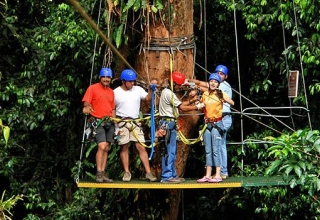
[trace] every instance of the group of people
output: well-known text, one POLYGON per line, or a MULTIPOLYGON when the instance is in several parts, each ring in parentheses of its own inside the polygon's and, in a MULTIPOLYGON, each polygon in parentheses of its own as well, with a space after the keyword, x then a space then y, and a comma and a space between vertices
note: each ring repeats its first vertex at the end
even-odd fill
MULTIPOLYGON (((152 92, 150 87, 147 92, 139 86, 135 86, 136 74, 132 69, 126 69, 121 72, 120 78, 122 85, 113 90, 110 87, 111 80, 113 76, 113 71, 109 68, 102 68, 99 76, 100 82, 93 84, 88 87, 82 100, 84 106, 83 109, 83 113, 92 115, 91 121, 95 122, 103 120, 95 130, 95 138, 98 145, 98 149, 96 155, 96 165, 97 169, 96 178, 96 182, 113 182, 113 180, 106 176, 105 172, 109 148, 114 139, 115 132, 119 133, 118 143, 121 147, 120 154, 121 161, 125 172, 124 173, 122 180, 127 182, 131 180, 131 174, 129 170, 129 148, 130 142, 134 142, 140 158, 145 168, 146 174, 146 178, 150 181, 157 181, 157 179, 151 172, 147 150, 140 144, 145 142, 143 131, 139 122, 133 121, 139 117, 140 105, 141 100, 150 101, 152 92)), ((151 81, 152 84, 156 84, 156 81, 151 81)))
MULTIPOLYGON (((185 112, 204 109, 204 117, 207 127, 204 135, 204 139, 206 155, 206 175, 196 182, 219 182, 228 177, 227 164, 226 137, 228 129, 231 127, 232 121, 230 109, 230 105, 235 104, 232 100, 232 91, 230 86, 225 80, 228 76, 228 70, 226 66, 218 65, 214 73, 210 74, 208 82, 196 80, 188 79, 180 72, 173 72, 168 78, 170 85, 162 90, 159 103, 159 129, 156 136, 166 138, 165 144, 166 151, 162 156, 162 164, 161 183, 179 183, 184 181, 184 178, 178 176, 176 170, 175 164, 177 149, 177 119, 179 115, 179 110, 185 112), (197 95, 189 93, 189 100, 183 102, 177 97, 176 93, 187 81, 194 82, 203 93, 200 101, 197 95), (216 167, 215 175, 211 177, 213 165, 216 167)), ((132 141, 135 145, 146 172, 146 179, 153 182, 158 180, 151 172, 148 156, 148 153, 142 143, 145 143, 144 133, 140 122, 136 120, 139 116, 141 100, 151 101, 152 96, 152 92, 158 80, 152 80, 149 85, 148 92, 140 86, 134 85, 137 78, 135 71, 128 69, 123 70, 120 75, 121 85, 113 90, 110 87, 113 71, 109 68, 102 68, 99 75, 100 81, 88 87, 82 100, 83 104, 83 113, 91 115, 91 121, 97 122, 101 122, 95 130, 95 139, 98 145, 96 156, 96 182, 114 182, 105 173, 109 147, 114 140, 114 133, 118 135, 117 142, 121 146, 120 157, 124 170, 123 181, 131 181, 131 174, 129 168, 129 146, 132 141)))

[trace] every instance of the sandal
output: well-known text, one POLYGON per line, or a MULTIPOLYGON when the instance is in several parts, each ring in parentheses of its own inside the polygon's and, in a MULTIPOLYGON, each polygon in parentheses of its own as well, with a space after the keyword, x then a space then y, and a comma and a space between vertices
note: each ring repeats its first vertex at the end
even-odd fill
POLYGON ((208 181, 211 180, 209 177, 205 176, 202 178, 197 180, 198 183, 210 182, 208 181))
POLYGON ((215 177, 213 178, 208 180, 208 182, 213 183, 217 183, 222 182, 222 178, 219 178, 215 177))

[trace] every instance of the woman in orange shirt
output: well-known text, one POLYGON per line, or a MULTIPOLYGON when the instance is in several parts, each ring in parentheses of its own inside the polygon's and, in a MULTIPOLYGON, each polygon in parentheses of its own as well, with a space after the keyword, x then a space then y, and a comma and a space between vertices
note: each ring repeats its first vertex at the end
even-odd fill
POLYGON ((204 92, 200 101, 202 103, 206 106, 204 107, 205 123, 207 124, 207 128, 204 133, 204 140, 206 155, 206 175, 202 178, 197 180, 198 183, 208 182, 217 183, 222 181, 221 174, 221 139, 225 131, 222 122, 222 115, 223 103, 227 103, 231 105, 235 105, 233 101, 227 94, 218 89, 221 82, 221 77, 216 73, 212 73, 209 77, 208 81, 209 85, 209 90, 204 92), (215 175, 211 178, 213 165, 216 167, 216 171, 215 175))

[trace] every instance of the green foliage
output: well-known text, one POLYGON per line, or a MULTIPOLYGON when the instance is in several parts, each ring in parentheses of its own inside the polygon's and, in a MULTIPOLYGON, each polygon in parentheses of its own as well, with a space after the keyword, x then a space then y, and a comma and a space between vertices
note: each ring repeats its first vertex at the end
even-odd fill
POLYGON ((303 130, 299 130, 290 135, 283 135, 277 138, 272 138, 272 141, 276 144, 269 148, 268 151, 269 156, 275 159, 275 160, 267 170, 266 173, 269 175, 277 175, 282 174, 289 180, 290 175, 295 175, 290 181, 291 187, 295 187, 297 184, 301 184, 303 189, 307 189, 310 196, 311 196, 320 191, 319 168, 317 161, 320 155, 320 134, 318 130, 309 130, 305 129, 303 130))
MULTIPOLYGON (((53 1, 11 1, 1 0, 0 5, 0 37, 0 99, 1 105, 0 118, 10 126, 10 141, 0 155, 0 186, 12 195, 24 194, 24 200, 13 214, 25 219, 160 219, 170 206, 179 204, 170 204, 167 191, 150 190, 119 190, 77 189, 74 181, 75 177, 93 179, 95 172, 94 158, 97 145, 93 144, 84 150, 83 158, 79 162, 80 145, 84 118, 81 113, 80 102, 85 88, 89 85, 91 65, 95 74, 100 67, 105 45, 99 41, 95 58, 93 50, 95 34, 70 5, 53 1)), ((312 122, 318 127, 319 64, 319 3, 315 1, 295 1, 298 18, 296 28, 292 1, 260 1, 240 2, 235 5, 230 1, 216 0, 207 3, 208 44, 208 51, 204 51, 204 38, 201 9, 195 11, 195 35, 197 39, 196 61, 203 64, 204 56, 208 56, 209 70, 219 63, 227 63, 231 74, 228 80, 233 86, 241 81, 244 94, 254 101, 268 105, 287 105, 287 65, 292 69, 300 69, 300 51, 307 86, 315 98, 309 103, 312 122), (237 11, 241 72, 246 76, 237 78, 237 63, 234 47, 234 30, 233 11, 234 5, 237 11), (282 29, 285 33, 286 49, 283 45, 282 29)), ((319 153, 319 139, 317 131, 304 130, 274 138, 271 132, 262 130, 256 123, 249 122, 245 127, 246 136, 250 135, 245 144, 229 147, 230 174, 236 176, 282 175, 290 180, 291 186, 236 189, 203 190, 184 192, 192 194, 185 211, 187 219, 220 217, 226 220, 230 209, 236 214, 228 219, 238 218, 240 213, 246 219, 268 219, 319 218, 319 174, 317 164, 319 153), (266 141, 256 142, 266 136, 271 136, 266 141)), ((128 43, 128 48, 134 48, 136 42, 140 42, 150 18, 159 19, 168 26, 167 1, 158 0, 150 2, 142 1, 106 1, 114 4, 104 6, 100 25, 118 48, 128 43)), ((119 147, 113 145, 109 151, 108 172, 109 177, 120 179, 123 171, 119 159, 119 147)), ((192 149, 186 168, 197 168, 187 174, 197 177, 203 172, 203 162, 200 167, 195 164, 203 160, 204 152, 192 149)), ((144 175, 143 166, 132 146, 130 167, 135 178, 144 175)), ((97 17, 98 1, 81 1, 82 6, 93 18, 97 17)), ((239 118, 235 116, 233 129, 229 136, 236 140, 240 132, 239 118)), ((301 88, 299 97, 292 102, 296 105, 307 103, 301 88)), ((9 130, 1 125, 5 140, 9 135, 9 130)), ((204 78, 203 69, 196 71, 198 78, 204 78)), ((279 126, 269 120, 267 124, 273 127, 279 126)), ((298 122, 306 122, 305 117, 298 122)))
POLYGON ((3 191, 2 196, 0 202, 0 218, 4 220, 9 219, 7 220, 11 220, 12 213, 10 211, 16 204, 19 200, 22 200, 23 195, 12 196, 11 198, 4 200, 5 192, 6 191, 3 191))
POLYGON ((135 36, 136 34, 141 35, 137 30, 141 29, 141 24, 145 25, 149 23, 150 17, 157 18, 155 17, 160 16, 164 8, 164 3, 160 0, 156 0, 151 3, 147 1, 141 0, 137 0, 121 1, 115 0, 117 1, 108 2, 108 7, 106 7, 105 16, 106 17, 105 22, 106 27, 101 27, 108 33, 105 35, 110 36, 110 41, 115 43, 116 47, 120 47, 124 44, 128 44, 129 37, 127 32, 130 27, 130 31, 133 30, 132 36, 135 36), (140 22, 136 22, 136 18, 138 18, 140 22), (137 23, 137 27, 136 29, 134 23, 137 23), (119 13, 113 13, 114 11, 119 13))

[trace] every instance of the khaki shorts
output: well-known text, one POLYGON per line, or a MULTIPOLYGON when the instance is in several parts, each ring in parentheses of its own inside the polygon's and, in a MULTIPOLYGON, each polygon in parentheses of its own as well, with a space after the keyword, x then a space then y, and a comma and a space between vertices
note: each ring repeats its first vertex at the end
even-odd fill
POLYGON ((143 131, 141 127, 141 123, 135 122, 120 122, 119 125, 119 136, 118 143, 119 145, 123 145, 129 143, 130 141, 137 142, 145 143, 145 139, 143 131))

